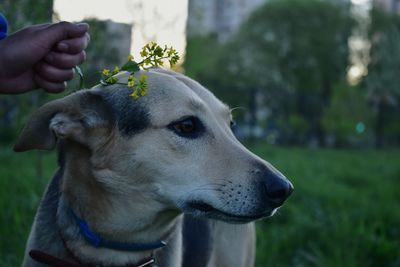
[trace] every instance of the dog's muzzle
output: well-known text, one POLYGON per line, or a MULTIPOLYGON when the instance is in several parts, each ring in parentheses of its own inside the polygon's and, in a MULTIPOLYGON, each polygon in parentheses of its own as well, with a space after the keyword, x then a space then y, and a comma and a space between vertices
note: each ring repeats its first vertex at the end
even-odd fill
POLYGON ((274 169, 270 169, 265 165, 251 172, 252 174, 251 183, 244 186, 239 183, 229 182, 224 185, 218 190, 219 194, 219 201, 216 201, 211 198, 204 198, 190 199, 186 201, 183 210, 188 213, 192 213, 196 216, 203 216, 209 218, 217 219, 233 223, 245 223, 265 217, 272 216, 277 209, 283 204, 293 191, 293 185, 280 173, 274 169))

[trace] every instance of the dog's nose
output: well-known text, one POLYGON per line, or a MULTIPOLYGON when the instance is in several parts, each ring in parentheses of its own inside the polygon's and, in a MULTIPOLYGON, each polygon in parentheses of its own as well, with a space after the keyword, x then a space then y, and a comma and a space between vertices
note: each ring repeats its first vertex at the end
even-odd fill
POLYGON ((266 194, 268 199, 271 204, 278 206, 282 205, 285 200, 290 196, 293 191, 293 186, 290 181, 287 180, 282 174, 278 173, 269 170, 264 173, 262 178, 262 182, 265 194, 266 194))

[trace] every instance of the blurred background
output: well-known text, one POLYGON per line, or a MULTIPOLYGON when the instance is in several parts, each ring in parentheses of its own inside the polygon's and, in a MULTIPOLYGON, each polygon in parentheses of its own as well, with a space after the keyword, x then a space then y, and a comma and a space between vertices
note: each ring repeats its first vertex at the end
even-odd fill
MULTIPOLYGON (((0 10, 9 21, 10 33, 29 25, 64 20, 89 22, 91 42, 87 51, 87 60, 82 66, 87 88, 98 83, 101 69, 123 64, 129 54, 137 55, 143 45, 150 41, 174 46, 183 57, 176 70, 198 80, 234 109, 235 133, 250 149, 277 167, 294 183, 295 192, 278 214, 257 223, 257 266, 400 266, 400 142, 400 0, 120 0, 107 1, 85 0, 0 0, 0 10)), ((46 185, 57 165, 54 152, 30 152, 19 154, 12 152, 12 146, 28 116, 41 104, 69 93, 78 87, 78 80, 70 81, 68 93, 51 95, 38 91, 16 96, 0 95, 0 266, 17 266, 21 264, 24 247, 35 212, 46 185)))

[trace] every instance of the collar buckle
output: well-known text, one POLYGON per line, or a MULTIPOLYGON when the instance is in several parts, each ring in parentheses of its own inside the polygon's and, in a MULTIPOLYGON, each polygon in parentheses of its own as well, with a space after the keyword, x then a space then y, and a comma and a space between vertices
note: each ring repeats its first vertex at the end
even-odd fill
POLYGON ((138 265, 137 267, 157 267, 156 265, 152 265, 156 262, 154 258, 149 259, 148 261, 138 265))

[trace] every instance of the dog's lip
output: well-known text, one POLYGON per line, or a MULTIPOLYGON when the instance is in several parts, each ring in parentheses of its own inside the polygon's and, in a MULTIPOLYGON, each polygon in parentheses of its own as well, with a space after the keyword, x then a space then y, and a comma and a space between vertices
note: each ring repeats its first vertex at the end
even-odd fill
POLYGON ((269 210, 264 212, 250 215, 240 215, 226 212, 216 208, 213 206, 202 201, 191 201, 186 203, 184 210, 184 212, 189 213, 194 213, 199 216, 221 220, 228 222, 235 223, 245 223, 257 220, 266 217, 273 215, 274 209, 269 210))

